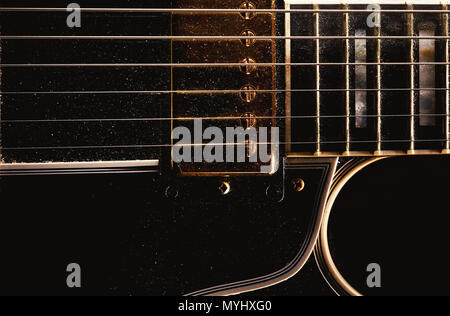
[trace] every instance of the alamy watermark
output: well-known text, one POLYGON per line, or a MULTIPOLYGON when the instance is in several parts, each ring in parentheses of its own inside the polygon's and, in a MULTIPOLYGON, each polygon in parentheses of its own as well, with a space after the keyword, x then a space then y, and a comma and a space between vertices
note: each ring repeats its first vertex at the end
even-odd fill
POLYGON ((79 264, 75 263, 72 263, 67 266, 66 270, 69 274, 67 276, 66 281, 67 287, 72 288, 81 288, 81 268, 79 264))
POLYGON ((190 129, 182 126, 174 128, 172 135, 172 140, 179 141, 173 145, 172 158, 175 163, 189 163, 194 162, 198 163, 202 162, 211 163, 256 163, 258 162, 262 164, 261 169, 261 173, 275 173, 279 167, 279 127, 273 127, 270 128, 264 127, 257 128, 251 127, 245 129, 242 127, 227 127, 224 134, 222 129, 218 127, 209 127, 203 130, 203 123, 201 119, 196 119, 194 122, 194 129, 193 134, 190 129))
POLYGON ((368 11, 374 11, 373 13, 369 14, 369 16, 367 18, 367 23, 368 27, 373 28, 377 27, 377 28, 381 27, 381 6, 378 4, 369 4, 367 8, 368 11))
POLYGON ((370 273, 367 278, 367 286, 370 288, 381 288, 382 285, 381 280, 381 267, 379 264, 375 263, 370 263, 372 264, 369 264, 366 271, 370 273))
MULTIPOLYGON (((66 22, 68 27, 73 28, 81 28, 81 6, 77 3, 70 3, 67 7, 67 12, 71 12, 70 13, 67 18, 66 22)), ((381 6, 378 4, 371 4, 367 6, 367 11, 375 11, 367 16, 367 24, 370 28, 379 27, 381 26, 381 6)))
POLYGON ((67 6, 67 12, 70 12, 66 20, 67 26, 71 28, 80 28, 81 26, 81 8, 79 4, 75 3, 72 3, 67 6))

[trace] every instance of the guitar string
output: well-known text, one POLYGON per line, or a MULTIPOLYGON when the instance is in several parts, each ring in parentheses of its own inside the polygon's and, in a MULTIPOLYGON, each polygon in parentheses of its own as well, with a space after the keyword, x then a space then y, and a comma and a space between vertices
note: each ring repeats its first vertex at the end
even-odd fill
POLYGON ((297 36, 293 35, 289 36, 277 35, 261 35, 249 36, 237 35, 233 36, 223 35, 208 35, 200 36, 188 35, 184 36, 180 35, 99 35, 68 35, 64 36, 60 35, 1 35, 0 40, 156 40, 174 40, 172 41, 181 40, 265 40, 342 40, 349 39, 384 40, 394 40, 398 39, 403 40, 434 40, 432 39, 441 40, 450 39, 450 36, 428 35, 424 36, 412 35, 367 36, 323 35, 301 35, 297 36))
POLYGON ((260 120, 280 120, 295 119, 293 120, 302 119, 333 119, 356 118, 400 118, 423 117, 439 118, 450 117, 450 114, 396 114, 376 115, 372 115, 324 115, 316 116, 318 115, 278 116, 253 116, 249 118, 243 116, 235 117, 232 116, 228 117, 223 116, 219 117, 177 117, 169 118, 171 117, 157 118, 148 117, 138 118, 100 118, 78 119, 34 119, 0 120, 0 123, 12 124, 15 123, 31 123, 74 122, 128 122, 162 121, 193 121, 197 120, 214 121, 241 120, 253 119, 260 120))
MULTIPOLYGON (((278 36, 274 37, 262 37, 264 38, 257 37, 253 37, 249 38, 240 36, 241 37, 222 37, 224 36, 217 37, 213 37, 210 36, 201 38, 204 39, 215 39, 213 38, 222 39, 232 38, 237 39, 277 39, 275 40, 282 39, 328 39, 326 38, 333 39, 357 39, 360 37, 345 37, 341 36, 329 37, 320 36, 308 37, 282 37, 278 36)), ((90 39, 95 38, 100 39, 108 39, 112 37, 91 37, 93 36, 85 37, 72 37, 74 36, 66 37, 41 37, 43 36, 37 37, 9 37, 7 36, 0 39, 26 39, 28 38, 51 39, 55 38, 62 39, 66 38, 69 39, 77 38, 82 39, 88 38, 90 39)), ((441 37, 435 36, 427 38, 423 37, 407 36, 409 37, 402 36, 394 37, 362 37, 359 39, 395 39, 393 38, 400 39, 413 39, 417 38, 418 39, 449 39, 450 37, 441 37)), ((314 10, 276 10, 278 11, 269 10, 272 12, 283 11, 283 13, 290 12, 298 12, 302 11, 315 12, 326 12, 327 10, 316 9, 314 10)), ((367 10, 329 10, 329 12, 354 12, 358 11, 363 12, 367 12, 367 10)), ((200 39, 201 37, 189 37, 191 38, 183 37, 173 37, 173 35, 170 39, 200 39)), ((412 140, 383 140, 383 142, 408 142, 412 140)), ((13 67, 28 66, 33 67, 33 65, 6 65, 6 64, 2 67, 13 67)), ((118 37, 124 39, 141 39, 144 37, 118 37)), ((335 141, 331 141, 327 142, 321 142, 324 143, 345 143, 347 142, 335 141)), ((243 12, 250 11, 252 14, 255 10, 236 10, 239 12, 243 12)), ((415 140, 418 141, 446 141, 444 140, 439 140, 436 139, 432 140, 415 140)), ((401 13, 406 13, 409 11, 401 10, 392 10, 401 13)), ((439 9, 436 13, 443 13, 445 12, 439 9)), ((411 10, 412 13, 418 13, 418 10, 411 10)), ((430 10, 424 10, 424 13, 431 13, 430 10)), ((46 65, 49 66, 66 66, 68 65, 63 65, 46 65)), ((153 145, 138 145, 139 147, 146 146, 155 146, 153 145)), ((201 11, 208 12, 213 11, 207 9, 201 11)), ((164 39, 160 36, 153 38, 157 39, 164 39)), ((415 65, 419 65, 419 63, 408 63, 409 65, 413 64, 415 65)), ((375 141, 357 141, 360 142, 377 142, 375 141)), ((157 146, 173 146, 171 145, 154 145, 157 146)), ((344 65, 343 63, 336 63, 336 65, 344 65)), ((232 64, 238 66, 242 66, 242 64, 232 64)), ((316 142, 307 142, 311 144, 316 144, 316 142)), ((387 10, 379 10, 382 12, 387 12, 387 10)), ((353 65, 362 65, 364 64, 358 63, 353 65)), ((225 12, 229 12, 229 10, 222 10, 225 12)), ((367 63, 367 65, 371 65, 374 63, 367 63)), ((170 12, 175 12, 175 10, 170 10, 170 12)), ((193 12, 193 10, 187 10, 189 12, 193 12)), ((290 144, 294 144, 296 142, 290 142, 290 144)), ((8 148, 3 148, 3 150, 8 150, 8 148)), ((29 148, 19 148, 22 149, 31 149, 29 148)), ((0 8, 1 12, 4 8, 0 8)), ((386 63, 382 63, 383 65, 387 65, 386 63)), ((95 148, 99 148, 99 146, 95 146, 95 148)), ((32 147, 36 149, 40 147, 32 147)), ((63 147, 58 147, 56 148, 60 149, 63 147)), ((256 12, 261 12, 257 9, 256 12)), ((348 63, 344 64, 347 65, 351 65, 348 63)), ((300 143, 305 144, 306 142, 302 142, 300 143)), ((442 63, 446 65, 449 63, 442 63)), ((67 9, 61 9, 65 11, 67 9)), ((110 12, 114 10, 108 10, 110 12)), ((150 39, 147 36, 146 39, 150 39)), ((169 39, 167 36, 165 39, 169 39)), ((436 62, 431 64, 437 64, 436 62)), ((168 66, 174 66, 172 64, 168 66)), ((207 66, 211 66, 209 63, 207 66)), ((353 144, 356 141, 352 141, 353 144)), ((348 116, 342 116, 345 117, 350 117, 348 116)), ((263 11, 268 11, 267 9, 263 11)), ((117 36, 113 38, 118 38, 117 36)), ((271 66, 275 64, 270 64, 271 66)), ((407 90, 412 90, 411 88, 407 90)), ((407 116, 412 116, 411 114, 407 116)), ((357 117, 362 117, 361 115, 357 117)), ((379 117, 378 115, 374 117, 379 117)), ((300 118, 305 118, 304 116, 300 118)), ((14 149, 13 147, 9 149, 14 149)), ((395 64, 399 65, 400 63, 395 64)), ((156 11, 150 10, 154 12, 156 11)), ((196 12, 198 10, 194 10, 196 12)), ((323 65, 323 63, 319 65, 323 65)), ((148 10, 145 11, 149 12, 148 10)), ((154 66, 154 64, 151 65, 154 66)), ((345 90, 348 91, 348 89, 345 90)))
MULTIPOLYGON (((209 146, 207 147, 222 146, 244 146, 248 143, 240 143, 235 142, 231 143, 218 143, 180 144, 145 144, 123 145, 107 145, 85 146, 45 146, 39 147, 35 146, 31 147, 4 147, 0 150, 12 151, 31 150, 35 151, 38 150, 64 150, 87 149, 122 149, 145 148, 162 148, 185 147, 201 147, 209 146)), ((398 139, 388 140, 383 140, 382 144, 403 143, 411 143, 411 141, 418 143, 445 142, 447 139, 434 139, 418 139, 414 140, 406 139, 402 140, 398 139)), ((318 141, 298 141, 296 142, 255 142, 256 145, 317 145, 318 141)), ((378 143, 378 140, 352 140, 349 144, 367 144, 378 143)), ((349 142, 345 141, 321 141, 320 144, 328 145, 339 144, 346 144, 349 142)))
MULTIPOLYGON (((243 90, 198 90, 180 90, 166 91, 163 90, 159 91, 63 91, 35 92, 28 91, 26 92, 13 92, 9 91, 5 92, 0 91, 0 95, 50 95, 59 94, 63 95, 72 94, 89 95, 102 94, 110 94, 114 95, 119 94, 190 94, 232 94, 243 93, 243 90)), ((67 122, 74 121, 84 122, 93 121, 129 121, 138 120, 142 121, 189 120, 201 119, 208 120, 228 120, 243 119, 243 117, 225 117, 189 117, 167 118, 126 118, 116 119, 112 118, 98 119, 64 119, 42 120, 0 120, 0 122, 9 123, 18 122, 16 123, 31 122, 67 122)), ((336 118, 370 118, 409 117, 445 117, 450 116, 450 114, 442 114, 436 113, 434 114, 425 114, 371 115, 325 115, 315 116, 311 115, 297 116, 255 116, 251 119, 310 119, 321 118, 325 119, 336 118)), ((415 91, 446 91, 450 90, 446 88, 416 88, 412 89, 406 88, 395 88, 391 89, 330 89, 280 90, 244 90, 245 93, 253 92, 264 93, 303 93, 327 92, 331 93, 335 92, 358 91, 404 92, 415 91)))
POLYGON ((379 66, 377 65, 386 66, 437 66, 441 65, 443 66, 450 65, 450 62, 392 62, 370 63, 352 63, 338 62, 330 63, 324 62, 314 63, 244 63, 239 63, 136 63, 132 64, 128 63, 107 63, 103 64, 97 63, 90 63, 71 64, 67 63, 53 64, 34 64, 30 63, 20 64, 0 64, 0 68, 35 68, 62 67, 60 68, 69 67, 79 68, 83 67, 128 68, 144 68, 159 67, 166 68, 171 67, 178 68, 223 67, 283 67, 320 66, 324 67, 339 66, 379 66))
POLYGON ((134 90, 125 90, 119 91, 113 90, 107 91, 109 90, 100 91, 102 90, 92 91, 0 91, 0 95, 48 95, 59 94, 63 95, 70 94, 91 95, 100 94, 98 95, 107 94, 165 94, 233 94, 245 92, 253 92, 265 94, 270 93, 293 93, 330 92, 375 92, 382 91, 380 92, 429 91, 448 91, 450 88, 383 88, 379 89, 371 88, 361 88, 345 89, 341 88, 331 89, 322 88, 318 89, 267 89, 255 90, 250 89, 244 91, 236 89, 232 90, 134 90))
MULTIPOLYGON (((79 9, 82 12, 129 13, 274 13, 278 14, 293 13, 365 13, 369 12, 382 13, 426 13, 435 14, 450 13, 450 10, 428 9, 386 9, 382 8, 378 9, 328 9, 324 8, 312 9, 268 9, 256 8, 252 9, 230 8, 157 8, 89 8, 83 7, 79 9)), ((0 12, 67 12, 68 8, 18 7, 0 7, 0 12)))

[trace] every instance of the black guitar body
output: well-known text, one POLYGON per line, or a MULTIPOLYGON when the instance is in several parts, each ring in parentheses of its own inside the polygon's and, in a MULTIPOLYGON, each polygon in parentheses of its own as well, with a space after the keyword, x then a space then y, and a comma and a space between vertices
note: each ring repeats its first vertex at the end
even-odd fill
MULTIPOLYGON (((330 251, 336 266, 340 273, 350 285, 364 295, 449 295, 448 285, 450 281, 449 275, 446 271, 450 257, 448 249, 448 225, 450 218, 446 201, 448 194, 448 181, 450 174, 448 157, 413 157, 381 160, 363 169, 351 179, 343 188, 335 202, 329 220, 328 232, 330 251), (370 273, 366 270, 370 263, 376 263, 381 267, 382 283, 380 288, 369 288, 366 283, 370 273)), ((333 281, 329 280, 339 294, 347 294, 333 281)), ((323 264, 323 254, 316 250, 316 258, 323 264)), ((326 266, 322 265, 325 276, 330 275, 326 266)))
MULTIPOLYGON (((417 13, 403 12, 409 5, 383 5, 385 24, 375 27, 367 25, 367 4, 292 4, 288 15, 284 0, 237 0, 207 1, 194 0, 116 1, 110 9, 100 1, 81 1, 82 27, 68 27, 65 1, 49 1, 31 10, 17 10, 17 1, 3 0, 0 11, 0 295, 264 295, 353 295, 448 294, 447 249, 449 214, 447 207, 450 143, 449 53, 449 18, 442 4, 416 5, 417 13), (199 119, 223 131, 230 127, 278 129, 280 139, 257 142, 258 146, 269 143, 280 152, 270 151, 270 173, 262 173, 260 162, 174 161, 174 128, 186 125, 188 130, 199 119), (188 12, 175 9, 251 8, 254 2, 266 12, 188 12), (75 263, 81 268, 81 288, 67 287, 68 265, 75 263), (370 287, 370 265, 381 268, 381 287, 370 287), (420 30, 436 41, 436 46, 420 37, 420 30), (424 68, 418 65, 425 56, 429 60, 424 68)), ((245 147, 244 159, 251 155, 250 142, 233 140, 231 146, 245 147)), ((20 7, 36 7, 34 1, 21 1, 20 7)))
MULTIPOLYGON (((207 178, 190 178, 179 184, 155 174, 108 175, 34 176, 4 177, 0 180, 2 205, 1 221, 2 259, 0 263, 2 294, 61 294, 162 295, 206 294, 238 287, 260 287, 280 275, 290 275, 313 235, 321 201, 321 190, 326 183, 331 164, 293 166, 286 169, 285 179, 248 178, 232 179, 235 190, 229 196, 222 196, 218 189, 221 179, 207 178), (66 285, 66 266, 73 261, 81 265, 83 273, 82 289, 69 289, 66 285), (307 183, 303 192, 296 192, 291 182, 300 177, 307 183), (216 286, 245 281, 241 284, 216 288, 216 286)), ((382 160, 364 169, 346 184, 334 205, 329 226, 330 246, 336 265, 350 283, 368 295, 431 294, 448 294, 446 267, 448 256, 446 252, 448 212, 441 207, 447 192, 448 159, 419 157, 382 160), (373 262, 387 267, 383 274, 383 288, 367 289, 367 265, 373 262)), ((250 292, 251 295, 330 295, 334 293, 322 277, 313 254, 303 269, 286 281, 268 288, 250 292)))
POLYGON ((3 294, 30 294, 103 294, 182 295, 213 287, 241 281, 245 282, 206 291, 197 294, 233 291, 237 288, 256 288, 298 271, 311 252, 322 214, 324 194, 329 184, 333 162, 318 163, 291 163, 286 169, 286 175, 275 178, 256 177, 230 179, 234 191, 223 197, 218 190, 223 179, 201 178, 168 179, 157 174, 121 175, 23 176, 1 178, 2 222, 1 236, 3 251, 1 263, 3 294), (79 263, 83 270, 83 286, 79 291, 66 288, 66 265, 73 262, 79 263), (293 181, 301 177, 307 184, 302 192, 296 192, 293 181))

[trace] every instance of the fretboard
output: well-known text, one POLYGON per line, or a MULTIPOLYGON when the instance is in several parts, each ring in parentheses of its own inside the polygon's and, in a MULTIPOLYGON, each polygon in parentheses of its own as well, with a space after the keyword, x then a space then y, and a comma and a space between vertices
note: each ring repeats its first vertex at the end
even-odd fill
POLYGON ((331 2, 293 1, 287 7, 289 11, 286 30, 287 44, 286 55, 288 66, 287 86, 289 91, 286 105, 290 118, 288 123, 287 138, 291 152, 307 155, 391 155, 437 153, 449 153, 450 146, 449 61, 449 7, 441 1, 388 1, 381 1, 379 5, 372 5, 374 1, 349 1, 345 4, 331 2))

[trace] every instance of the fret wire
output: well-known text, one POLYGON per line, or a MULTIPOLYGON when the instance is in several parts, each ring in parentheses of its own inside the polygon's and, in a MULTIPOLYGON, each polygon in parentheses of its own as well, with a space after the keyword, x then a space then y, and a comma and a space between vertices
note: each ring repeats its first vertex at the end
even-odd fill
MULTIPOLYGON (((245 145, 245 143, 240 143, 235 142, 231 143, 216 143, 212 144, 208 143, 171 145, 173 144, 146 144, 124 145, 110 145, 88 146, 53 146, 19 147, 5 147, 1 149, 7 151, 30 150, 55 150, 88 149, 113 149, 150 148, 158 148, 187 147, 210 146, 245 145)), ((414 142, 445 142, 445 139, 425 139, 423 140, 417 140, 414 142)), ((271 142, 256 142, 257 145, 270 145, 274 144, 281 145, 286 145, 286 142, 279 142, 275 143, 271 142)), ((371 140, 356 140, 351 142, 352 144, 361 143, 374 143, 377 141, 371 140)), ((383 143, 398 143, 409 142, 409 140, 399 140, 384 140, 383 143)), ((315 144, 315 142, 306 142, 290 142, 291 145, 308 145, 315 144)), ((345 144, 345 141, 324 141, 320 144, 345 144)))
MULTIPOLYGON (((447 115, 445 121, 445 136, 446 140, 445 145, 445 150, 450 152, 450 93, 450 66, 448 63, 445 67, 445 85, 447 90, 445 92, 445 112, 447 115)), ((443 18, 443 32, 445 36, 449 36, 449 15, 444 13, 443 18)), ((445 61, 448 62, 450 61, 450 53, 449 48, 450 42, 447 38, 445 41, 445 50, 444 48, 445 61)), ((445 5, 443 7, 447 10, 449 6, 445 5)))
MULTIPOLYGON (((252 9, 246 9, 226 8, 222 9, 218 8, 205 9, 197 8, 85 8, 81 7, 79 11, 84 12, 126 13, 277 13, 281 14, 288 13, 314 13, 318 12, 323 13, 365 13, 369 12, 392 13, 428 13, 433 14, 450 13, 450 10, 436 10, 432 9, 428 10, 418 9, 411 10, 393 9, 376 9, 372 10, 362 9, 323 9, 319 8, 311 9, 262 9, 258 8, 252 9)), ((27 7, 0 7, 0 12, 67 12, 67 8, 49 8, 27 7)))
MULTIPOLYGON (((320 15, 317 11, 313 16, 314 30, 314 34, 316 38, 315 43, 315 50, 316 72, 316 131, 316 153, 321 153, 321 120, 320 116, 321 110, 321 102, 320 79, 320 21, 320 15)), ((314 7, 316 10, 319 6, 315 3, 314 7)))
MULTIPOLYGON (((1 91, 2 85, 2 70, 0 67, 0 121, 2 117, 2 101, 3 103, 1 91)), ((0 122, 0 162, 1 160, 1 152, 3 143, 2 136, 2 127, 0 122)), ((3 54, 2 50, 3 44, 2 46, 2 41, 0 41, 0 65, 2 62, 2 58, 3 54)), ((0 37, 1 35, 1 28, 0 30, 0 37)))
MULTIPOLYGON (((415 147, 415 118, 414 113, 415 115, 415 91, 411 89, 415 88, 415 65, 413 64, 415 60, 414 56, 415 40, 411 38, 410 42, 410 46, 409 57, 411 62, 410 71, 410 84, 411 90, 410 95, 410 115, 411 113, 410 122, 410 149, 413 154, 415 147)), ((407 16, 408 21, 407 25, 408 29, 408 36, 414 36, 414 13, 408 13, 407 16)), ((408 9, 412 10, 413 6, 410 4, 407 5, 408 9)))
MULTIPOLYGON (((286 66, 285 73, 285 85, 287 91, 285 97, 285 103, 286 114, 289 118, 292 113, 292 96, 291 92, 292 88, 292 70, 290 66, 286 66)), ((292 138, 292 127, 291 120, 287 119, 285 122, 286 129, 285 134, 285 138, 288 143, 286 146, 286 152, 291 152, 291 147, 290 143, 292 138)), ((291 48, 292 48, 290 40, 285 40, 285 60, 287 64, 291 64, 292 57, 291 52, 291 48)), ((285 36, 291 36, 291 14, 287 13, 285 17, 285 36)), ((290 4, 287 2, 285 2, 285 8, 290 8, 290 4)))
POLYGON ((376 43, 377 47, 376 48, 377 70, 376 82, 377 86, 376 107, 377 115, 377 148, 376 152, 382 152, 382 122, 381 118, 382 112, 382 89, 381 74, 382 76, 381 67, 381 25, 375 28, 375 33, 377 38, 378 38, 376 43))

